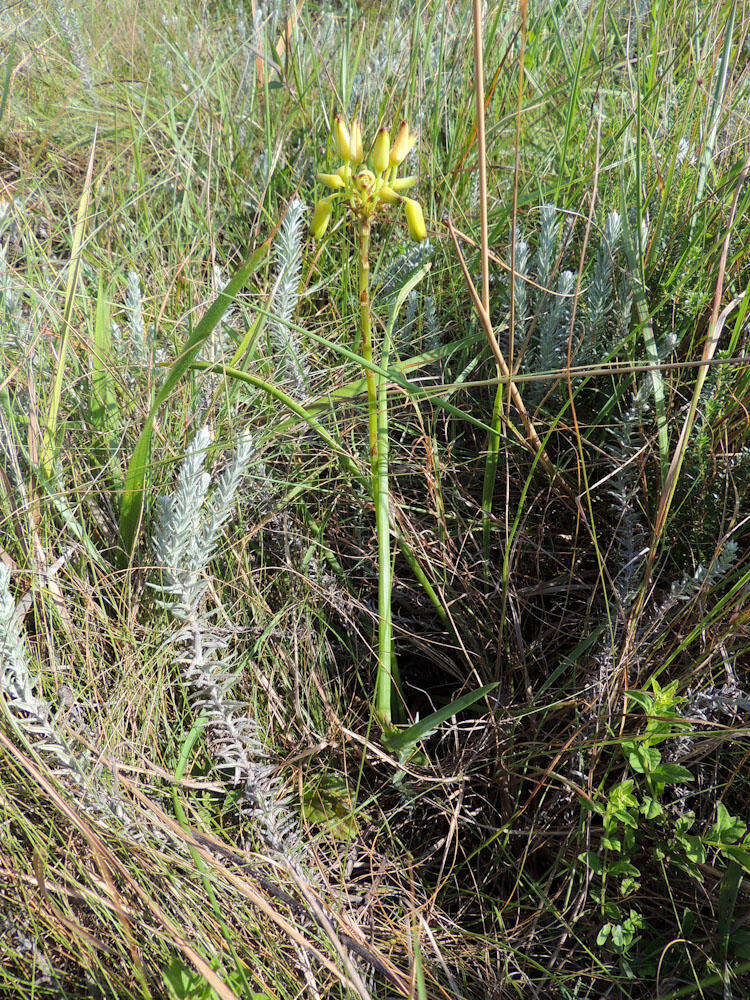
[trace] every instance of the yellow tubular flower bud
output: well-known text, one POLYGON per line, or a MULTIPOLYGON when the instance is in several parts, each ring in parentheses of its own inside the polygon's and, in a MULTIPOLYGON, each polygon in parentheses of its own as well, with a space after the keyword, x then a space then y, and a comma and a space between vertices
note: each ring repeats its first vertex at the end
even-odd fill
POLYGON ((368 169, 364 167, 356 176, 355 180, 359 189, 363 191, 369 191, 375 183, 375 175, 368 169))
POLYGON ((390 165, 395 166, 401 164, 416 143, 416 136, 410 133, 408 125, 406 121, 402 121, 393 144, 390 151, 390 165))
POLYGON ((398 194, 389 185, 384 185, 378 192, 378 196, 387 203, 394 204, 401 200, 398 194))
POLYGON ((344 187, 344 180, 338 173, 334 174, 320 173, 316 175, 318 180, 333 190, 336 190, 344 187))
POLYGON ((352 126, 350 135, 349 146, 351 161, 355 164, 360 163, 363 157, 363 144, 360 126, 358 119, 354 119, 352 126))
POLYGON ((400 178, 396 178, 390 183, 393 190, 397 192, 402 192, 409 189, 415 185, 417 181, 417 176, 407 176, 400 178))
POLYGON ((337 115, 334 120, 333 131, 333 136, 339 155, 346 161, 350 161, 350 138, 348 129, 341 116, 337 115))
POLYGON ((332 214, 332 202, 330 198, 325 198, 318 201, 315 205, 310 227, 312 234, 316 240, 320 240, 324 234, 326 230, 332 214))
POLYGON ((373 165, 376 172, 382 173, 388 169, 390 162, 389 158, 390 150, 390 141, 388 133, 385 128, 381 128, 378 133, 374 145, 372 159, 373 165))
POLYGON ((416 200, 409 198, 403 198, 404 211, 410 234, 415 241, 420 242, 426 238, 426 228, 422 209, 420 204, 416 200))

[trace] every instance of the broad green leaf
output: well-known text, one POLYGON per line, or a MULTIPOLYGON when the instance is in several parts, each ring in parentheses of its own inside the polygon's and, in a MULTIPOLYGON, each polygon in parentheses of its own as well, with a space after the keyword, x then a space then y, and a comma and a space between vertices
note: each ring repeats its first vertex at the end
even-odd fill
POLYGON ((635 878, 640 877, 640 872, 627 858, 623 858, 609 867, 609 873, 614 876, 627 875, 633 876, 635 878))
POLYGON ((650 773, 658 766, 661 760, 661 754, 657 749, 643 745, 645 744, 637 744, 628 754, 628 760, 632 768, 638 773, 650 773))
POLYGON ((650 796, 645 796, 641 805, 640 811, 648 821, 656 818, 663 814, 664 810, 660 803, 650 796))
POLYGON ((625 693, 627 698, 637 703, 643 710, 647 714, 651 714, 653 706, 653 702, 650 696, 646 692, 634 690, 630 690, 625 693))
POLYGON ((662 763, 653 773, 653 777, 657 780, 665 783, 678 784, 690 782, 694 781, 694 777, 690 771, 680 765, 668 763, 662 763))
POLYGON ((745 823, 737 817, 731 815, 721 801, 717 805, 717 819, 709 834, 709 839, 717 841, 722 844, 727 845, 733 844, 740 840, 745 834, 747 827, 745 823))
MULTIPOLYGON (((219 995, 203 976, 185 964, 179 957, 175 957, 164 971, 163 976, 172 1000, 219 1000, 219 995)), ((244 1000, 270 1000, 269 995, 263 992, 241 993, 241 977, 236 971, 226 976, 226 982, 231 985, 237 996, 243 995, 244 1000)), ((215 959, 210 965, 218 968, 218 963, 215 959)))
POLYGON ((585 852, 579 855, 579 859, 583 862, 596 874, 601 874, 603 867, 602 861, 598 853, 594 852, 585 852))
POLYGON ((601 946, 605 944, 611 933, 612 929, 612 925, 610 923, 606 923, 600 930, 597 937, 597 945, 601 946))
MULTIPOLYGON (((197 998, 202 995, 198 991, 202 987, 207 987, 205 980, 190 968, 180 959, 175 957, 164 971, 163 975, 171 996, 178 1000, 187 1000, 187 998, 197 998)), ((201 992, 206 995, 205 988, 201 992)))
POLYGON ((328 776, 324 775, 320 780, 316 781, 315 786, 305 790, 302 801, 302 810, 306 820, 319 825, 328 831, 334 839, 345 842, 351 841, 356 835, 358 829, 351 794, 346 782, 336 775, 328 776))
POLYGON ((682 845, 689 860, 695 864, 701 864, 705 862, 705 848, 701 838, 695 835, 684 835, 678 840, 682 845))
POLYGON ((750 875, 750 850, 735 846, 726 846, 722 848, 722 854, 731 859, 743 868, 750 875))
POLYGON ((675 827, 677 835, 688 832, 693 827, 695 820, 695 814, 691 811, 686 811, 682 816, 678 817, 675 827))
POLYGON ((613 788, 610 794, 610 798, 619 805, 623 805, 631 807, 637 806, 638 802, 633 794, 634 783, 632 779, 627 779, 613 788))
POLYGON ((728 940, 728 950, 732 957, 744 962, 750 962, 750 930, 743 928, 734 928, 728 940))

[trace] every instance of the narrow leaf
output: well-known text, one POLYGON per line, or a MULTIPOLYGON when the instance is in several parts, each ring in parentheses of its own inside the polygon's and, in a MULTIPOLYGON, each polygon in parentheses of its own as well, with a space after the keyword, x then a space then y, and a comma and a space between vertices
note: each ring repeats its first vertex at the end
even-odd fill
POLYGON ((108 461, 113 451, 119 411, 112 365, 110 312, 108 298, 104 288, 103 278, 100 273, 97 298, 94 333, 94 349, 91 356, 91 384, 90 417, 94 430, 99 433, 103 462, 108 461))
POLYGON ((52 478, 57 445, 57 423, 71 329, 70 323, 82 256, 83 243, 90 197, 97 136, 95 131, 92 143, 88 165, 78 210, 76 225, 74 231, 64 304, 61 342, 57 368, 53 385, 49 409, 46 420, 40 455, 40 465, 42 473, 48 479, 52 478))
POLYGON ((495 682, 483 686, 476 690, 464 695, 421 720, 404 731, 396 731, 389 733, 384 733, 382 739, 384 745, 390 750, 404 755, 409 753, 419 742, 426 739, 436 731, 444 722, 484 697, 497 687, 499 683, 495 682))
POLYGON ((155 399, 132 455, 124 483, 120 514, 120 537, 123 550, 129 557, 133 553, 137 538, 137 533, 143 510, 146 477, 150 469, 150 454, 154 420, 159 410, 182 377, 190 368, 202 346, 221 320, 233 300, 264 259, 268 250, 268 244, 264 243, 254 251, 245 263, 241 265, 224 290, 220 293, 199 322, 170 369, 155 399))

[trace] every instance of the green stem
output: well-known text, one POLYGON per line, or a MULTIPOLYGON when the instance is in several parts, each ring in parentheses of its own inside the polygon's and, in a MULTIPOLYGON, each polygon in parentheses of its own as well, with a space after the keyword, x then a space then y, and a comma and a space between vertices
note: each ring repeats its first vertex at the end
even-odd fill
MULTIPOLYGON (((372 365, 373 360, 369 283, 369 264, 370 220, 359 220, 359 280, 358 284, 363 358, 372 365)), ((377 475, 378 431, 378 405, 375 375, 371 367, 365 367, 368 399, 369 443, 373 483, 374 487, 377 475)))
MULTIPOLYGON (((378 622, 377 671, 375 689, 375 712, 382 729, 387 732, 392 729, 391 701, 392 697, 392 642, 390 525, 388 473, 387 379, 381 375, 378 379, 378 386, 371 367, 365 367, 368 401, 369 446, 378 546, 378 622)), ((372 366, 373 358, 369 279, 370 219, 359 220, 359 268, 358 283, 362 340, 362 356, 372 366)))
POLYGON ((488 570, 487 559, 488 561, 491 536, 491 516, 493 500, 499 457, 502 423, 503 382, 498 383, 493 408, 491 421, 492 433, 489 435, 483 487, 482 508, 482 540, 483 554, 485 561, 485 574, 488 570))
MULTIPOLYGON (((390 540, 389 481, 388 402, 387 398, 388 380, 382 373, 378 378, 377 441, 377 467, 373 493, 375 501, 379 580, 378 593, 379 626, 378 645, 378 669, 376 683, 376 713, 384 732, 392 729, 392 690, 394 678, 393 635, 391 604, 392 574, 390 540)), ((381 368, 388 369, 390 341, 386 335, 381 360, 381 368)))

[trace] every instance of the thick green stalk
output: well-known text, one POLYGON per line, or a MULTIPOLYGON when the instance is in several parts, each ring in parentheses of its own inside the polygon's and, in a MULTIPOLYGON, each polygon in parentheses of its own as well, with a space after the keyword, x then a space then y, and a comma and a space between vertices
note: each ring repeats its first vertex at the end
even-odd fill
MULTIPOLYGON (((368 218, 359 221, 359 279, 358 283, 362 340, 362 353, 365 360, 372 365, 373 359, 369 283, 369 262, 370 222, 368 218)), ((370 367, 365 367, 368 398, 369 443, 373 483, 375 487, 377 472, 378 428, 378 405, 375 375, 370 367)))
MULTIPOLYGON (((372 491, 375 507, 378 551, 378 658, 375 691, 375 712, 383 731, 389 731, 392 727, 391 705, 392 681, 391 566, 388 467, 387 383, 384 377, 380 377, 380 393, 376 385, 375 375, 370 367, 365 367, 368 398, 369 446, 372 477, 372 491)), ((373 360, 369 281, 370 220, 366 218, 359 221, 359 295, 363 359, 371 365, 373 360)))
MULTIPOLYGON (((381 373, 378 378, 377 441, 377 466, 373 492, 375 503, 379 577, 378 596, 379 627, 378 642, 378 666, 375 696, 377 717, 384 731, 392 729, 392 690, 394 678, 393 635, 391 605, 392 576, 390 538, 389 483, 388 469, 389 455, 388 424, 388 378, 381 373)), ((389 361, 390 340, 386 335, 380 367, 387 369, 389 361)))

